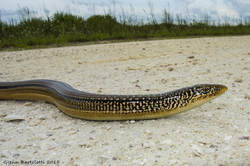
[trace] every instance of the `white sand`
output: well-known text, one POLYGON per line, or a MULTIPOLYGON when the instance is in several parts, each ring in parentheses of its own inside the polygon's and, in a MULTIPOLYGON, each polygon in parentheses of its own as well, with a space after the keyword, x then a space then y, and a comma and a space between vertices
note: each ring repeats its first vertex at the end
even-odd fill
POLYGON ((30 103, 26 101, 0 101, 0 166, 8 162, 18 162, 21 166, 21 160, 28 161, 59 161, 59 166, 70 165, 112 165, 143 165, 147 166, 156 165, 231 165, 250 164, 250 140, 246 139, 250 137, 250 36, 242 37, 223 37, 188 39, 135 42, 46 49, 11 52, 0 52, 0 82, 9 81, 18 81, 32 79, 52 79, 65 82, 80 90, 94 93, 111 94, 137 94, 160 93, 202 83, 213 83, 226 85, 229 89, 224 95, 196 109, 168 118, 152 120, 104 122, 89 121, 73 118, 64 114, 53 105, 48 103, 37 101, 30 103), (26 120, 5 122, 4 117, 11 114, 20 115, 26 120))

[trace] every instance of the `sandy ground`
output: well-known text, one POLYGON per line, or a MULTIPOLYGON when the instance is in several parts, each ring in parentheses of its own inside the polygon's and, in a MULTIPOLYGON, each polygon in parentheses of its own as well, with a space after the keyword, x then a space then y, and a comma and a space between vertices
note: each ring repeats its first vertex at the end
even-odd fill
POLYGON ((9 81, 16 81, 34 79, 52 79, 65 82, 80 90, 94 93, 109 94, 137 94, 160 93, 202 83, 213 83, 226 85, 229 89, 224 95, 193 110, 167 118, 153 120, 100 122, 83 120, 70 117, 64 114, 54 105, 39 101, 0 101, 0 165, 11 165, 25 165, 21 161, 33 163, 28 165, 44 165, 48 162, 52 165, 69 166, 94 165, 143 165, 147 166, 156 165, 184 165, 188 166, 195 165, 250 165, 250 46, 250 36, 242 37, 222 37, 152 41, 94 45, 72 47, 9 52, 0 52, 0 82, 9 81), (26 120, 5 122, 3 117, 13 114, 20 115, 26 120))

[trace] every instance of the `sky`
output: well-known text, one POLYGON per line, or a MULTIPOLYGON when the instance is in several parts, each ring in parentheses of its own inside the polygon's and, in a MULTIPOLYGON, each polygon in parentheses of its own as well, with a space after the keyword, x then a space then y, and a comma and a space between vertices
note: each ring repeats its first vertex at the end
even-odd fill
POLYGON ((76 15, 83 16, 87 18, 92 15, 99 14, 104 14, 110 11, 119 19, 122 14, 122 10, 128 17, 133 15, 137 17, 137 19, 142 19, 145 21, 152 16, 150 14, 152 10, 155 18, 159 21, 163 18, 163 13, 164 9, 170 12, 175 16, 180 13, 184 19, 189 15, 190 20, 194 18, 197 20, 204 19, 204 14, 207 14, 211 20, 215 19, 215 20, 227 18, 232 18, 236 19, 250 17, 250 0, 150 0, 104 0, 0 0, 0 19, 5 22, 9 22, 12 18, 18 20, 19 20, 18 12, 22 9, 28 7, 35 17, 39 17, 46 18, 46 16, 52 16, 56 12, 62 12, 69 13, 76 15))

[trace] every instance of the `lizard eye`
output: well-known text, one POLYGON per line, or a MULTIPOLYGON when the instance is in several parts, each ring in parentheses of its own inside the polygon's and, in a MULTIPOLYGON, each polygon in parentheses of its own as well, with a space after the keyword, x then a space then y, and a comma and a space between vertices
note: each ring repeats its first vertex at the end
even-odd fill
POLYGON ((208 93, 209 92, 209 88, 205 87, 202 88, 202 89, 204 93, 208 93))

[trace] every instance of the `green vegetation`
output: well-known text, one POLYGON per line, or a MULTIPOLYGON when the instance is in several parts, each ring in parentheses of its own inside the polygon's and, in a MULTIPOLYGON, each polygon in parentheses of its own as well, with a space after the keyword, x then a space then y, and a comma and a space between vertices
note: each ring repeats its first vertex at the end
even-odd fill
POLYGON ((5 48, 24 49, 33 48, 37 46, 42 47, 54 44, 58 46, 70 43, 95 41, 108 40, 136 40, 154 38, 178 38, 208 36, 242 35, 250 35, 250 17, 237 19, 230 19, 226 17, 222 23, 219 19, 216 21, 212 21, 208 15, 204 12, 204 20, 198 21, 194 19, 190 19, 189 15, 184 19, 181 14, 178 14, 174 17, 173 13, 165 9, 162 16, 161 21, 157 21, 153 12, 153 5, 149 1, 150 11, 149 17, 145 11, 147 21, 138 20, 135 14, 126 15, 122 8, 123 13, 117 18, 110 9, 106 15, 93 15, 86 19, 83 17, 61 12, 54 13, 50 18, 47 14, 46 19, 38 18, 26 7, 18 10, 20 20, 18 23, 12 19, 9 23, 4 22, 0 20, 0 50, 7 49, 5 48))

